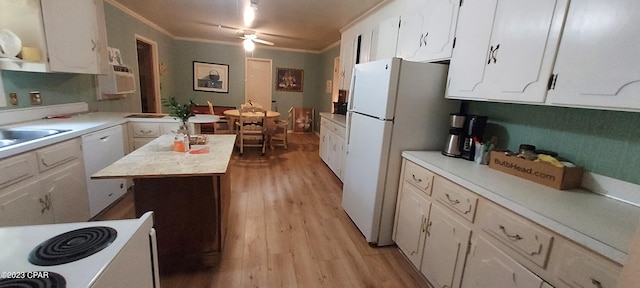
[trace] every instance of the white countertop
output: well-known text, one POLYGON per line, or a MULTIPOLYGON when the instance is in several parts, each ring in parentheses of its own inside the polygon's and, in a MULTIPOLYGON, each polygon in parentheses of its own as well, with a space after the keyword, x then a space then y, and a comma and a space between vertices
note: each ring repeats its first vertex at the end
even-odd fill
POLYGON ((2 128, 50 129, 69 130, 69 131, 42 138, 35 140, 0 148, 0 159, 15 155, 56 143, 67 140, 110 127, 131 121, 142 122, 178 122, 178 120, 170 116, 165 116, 161 118, 126 118, 126 116, 137 113, 125 112, 95 112, 89 113, 71 114, 69 118, 60 118, 42 119, 4 125, 0 126, 2 128))
POLYGON ((341 126, 346 127, 346 116, 341 114, 336 114, 324 112, 319 113, 319 115, 341 126))
POLYGON ((443 156, 439 151, 404 151, 402 156, 490 200, 563 236, 589 248, 620 264, 624 263, 634 234, 640 220, 640 208, 633 205, 579 189, 567 190, 558 190, 492 169, 485 165, 478 165, 471 161, 443 156))
POLYGON ((149 143, 118 160, 112 164, 94 174, 91 178, 141 178, 174 177, 207 176, 225 174, 233 151, 236 135, 203 135, 207 139, 205 145, 192 145, 191 152, 176 152, 172 150, 174 135, 162 135, 149 143), (191 154, 203 148, 208 148, 210 152, 191 154))

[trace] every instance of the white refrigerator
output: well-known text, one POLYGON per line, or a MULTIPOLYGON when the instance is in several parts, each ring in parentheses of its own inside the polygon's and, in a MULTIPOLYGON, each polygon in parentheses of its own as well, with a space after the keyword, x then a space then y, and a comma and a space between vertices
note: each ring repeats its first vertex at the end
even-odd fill
POLYGON ((408 62, 398 58, 391 58, 356 65, 353 74, 347 119, 347 157, 345 167, 343 186, 342 206, 369 243, 381 246, 393 244, 392 233, 401 166, 401 152, 407 150, 441 150, 444 146, 448 132, 449 113, 459 112, 460 105, 459 101, 445 99, 444 94, 448 68, 446 64, 408 62))

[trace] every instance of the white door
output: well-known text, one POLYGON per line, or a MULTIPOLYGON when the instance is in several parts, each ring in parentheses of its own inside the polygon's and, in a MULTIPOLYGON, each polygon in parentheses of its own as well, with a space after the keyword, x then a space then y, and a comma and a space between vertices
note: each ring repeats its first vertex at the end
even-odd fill
POLYGON ((85 177, 81 160, 75 160, 72 164, 41 180, 44 190, 51 198, 51 204, 55 223, 64 223, 88 221, 90 217, 89 206, 85 177))
POLYGON ((462 276, 462 272, 464 265, 471 233, 470 229, 450 215, 437 205, 433 205, 428 223, 421 271, 437 287, 459 287, 462 276))
POLYGON ((405 181, 397 202, 395 230, 394 240, 398 247, 413 264, 414 266, 419 268, 421 266, 426 230, 432 203, 421 195, 424 193, 405 181))
POLYGON ((492 45, 494 50, 490 57, 491 64, 487 65, 487 74, 491 76, 487 89, 490 99, 508 100, 532 102, 544 102, 557 48, 566 6, 566 2, 562 0, 554 0, 534 1, 520 0, 518 1, 499 1, 490 48, 492 45))
POLYGON ((386 172, 392 126, 392 122, 380 120, 351 112, 348 144, 347 161, 345 168, 342 204, 344 209, 369 242, 377 243, 386 172))
POLYGON ((460 9, 457 28, 457 42, 453 54, 450 67, 447 97, 459 99, 486 99, 519 102, 544 102, 546 95, 548 82, 557 50, 567 5, 567 0, 528 1, 524 0, 513 1, 497 0, 481 2, 466 1, 460 9))
POLYGON ((376 31, 374 31, 372 43, 377 43, 373 46, 372 44, 372 54, 370 58, 371 61, 379 60, 394 57, 396 56, 397 48, 398 44, 399 26, 400 20, 398 16, 385 20, 379 23, 376 31))
POLYGON ((96 74, 100 73, 99 63, 100 59, 99 46, 102 42, 98 39, 97 10, 95 1, 77 0, 68 0, 66 1, 42 1, 42 10, 50 67, 52 71, 96 74))
POLYGON ((245 103, 250 100, 254 103, 262 105, 264 109, 271 110, 272 92, 272 59, 246 58, 245 83, 245 103))
POLYGON ((640 1, 632 0, 613 1, 581 0, 572 2, 569 9, 555 66, 554 73, 557 77, 553 88, 549 91, 547 101, 552 104, 630 109, 640 109, 640 57, 638 50, 640 46, 640 34, 638 30, 640 23, 638 15, 640 8, 640 1))
POLYGON ((433 61, 450 59, 451 57, 460 1, 456 0, 413 0, 406 4, 407 12, 402 15, 402 24, 400 28, 399 52, 399 56, 410 61, 433 61))

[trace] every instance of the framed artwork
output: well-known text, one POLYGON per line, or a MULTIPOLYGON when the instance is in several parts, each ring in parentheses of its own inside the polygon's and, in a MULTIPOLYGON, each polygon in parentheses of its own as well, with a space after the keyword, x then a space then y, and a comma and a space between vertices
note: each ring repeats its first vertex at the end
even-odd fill
POLYGON ((314 114, 314 109, 310 108, 294 108, 293 113, 293 132, 313 132, 314 114))
POLYGON ((229 93, 229 65, 223 64, 212 63, 193 61, 193 91, 201 91, 223 93, 229 93))
POLYGON ((276 91, 301 92, 303 92, 304 73, 303 69, 283 68, 276 68, 277 70, 276 87, 276 91))

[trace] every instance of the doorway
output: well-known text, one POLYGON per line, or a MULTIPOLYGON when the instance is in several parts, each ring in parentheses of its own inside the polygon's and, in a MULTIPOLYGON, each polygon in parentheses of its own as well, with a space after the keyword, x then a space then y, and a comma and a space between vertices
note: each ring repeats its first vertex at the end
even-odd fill
POLYGON ((141 108, 141 112, 146 113, 160 113, 161 111, 160 103, 159 82, 157 54, 157 43, 136 34, 136 44, 139 78, 141 108))
POLYGON ((271 84, 272 74, 272 59, 246 58, 245 65, 245 103, 249 100, 255 103, 259 103, 267 110, 272 110, 272 88, 271 84))

